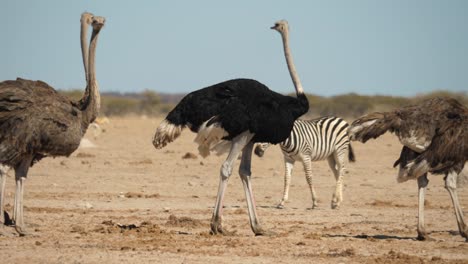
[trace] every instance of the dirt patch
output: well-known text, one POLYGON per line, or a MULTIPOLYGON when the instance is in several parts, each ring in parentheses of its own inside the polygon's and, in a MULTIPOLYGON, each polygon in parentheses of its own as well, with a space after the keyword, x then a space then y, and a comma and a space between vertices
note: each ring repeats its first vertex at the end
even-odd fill
POLYGON ((176 227, 186 227, 193 228, 197 227, 206 226, 202 221, 188 217, 184 216, 180 217, 178 217, 172 214, 169 217, 167 223, 166 221, 166 225, 176 227))
POLYGON ((80 153, 77 153, 76 157, 79 158, 92 158, 97 157, 93 154, 82 152, 78 152, 80 153))
POLYGON ((148 165, 153 164, 153 161, 150 159, 142 159, 144 160, 134 161, 128 162, 129 165, 148 165))
POLYGON ((368 204, 368 205, 380 207, 409 207, 401 204, 395 203, 392 201, 374 200, 373 202, 369 203, 368 204))
POLYGON ((123 195, 126 198, 160 198, 161 195, 157 193, 153 194, 147 194, 132 192, 128 192, 123 195))
POLYGON ((199 157, 195 154, 190 152, 187 152, 186 155, 185 153, 183 157, 182 155, 182 159, 196 159, 199 157))
MULTIPOLYGON (((418 194, 416 182, 396 183, 393 162, 401 152, 401 145, 393 135, 386 135, 365 144, 353 143, 358 162, 348 164, 342 205, 338 210, 331 210, 328 204, 336 184, 326 161, 313 162, 315 191, 322 202, 315 210, 307 210, 311 203, 310 193, 301 164, 295 166, 287 206, 281 210, 274 208, 283 191, 284 158, 278 146, 271 146, 263 158, 252 157, 252 189, 254 193, 259 224, 263 229, 275 232, 274 236, 255 236, 251 229, 243 186, 238 176, 238 160, 233 170, 224 199, 222 226, 228 235, 210 235, 210 221, 218 188, 220 166, 227 157, 212 155, 204 159, 193 160, 180 158, 186 153, 196 153, 197 147, 193 142, 194 134, 186 129, 177 140, 160 150, 156 150, 151 143, 155 128, 162 119, 127 117, 114 119, 98 139, 99 148, 80 150, 69 158, 45 158, 32 167, 26 181, 24 195, 24 216, 27 229, 35 232, 34 236, 0 236, 0 259, 6 263, 218 263, 408 263, 468 263, 468 243, 459 235, 450 198, 444 187, 443 177, 429 175, 431 181, 426 193, 426 229, 432 240, 416 241, 417 207, 418 194)), ((6 210, 11 217, 15 190, 14 175, 10 170, 5 190, 6 210)), ((468 188, 458 190, 460 204, 468 215, 468 192, 468 188)), ((3 231, 8 234, 15 232, 13 226, 5 226, 3 231)))

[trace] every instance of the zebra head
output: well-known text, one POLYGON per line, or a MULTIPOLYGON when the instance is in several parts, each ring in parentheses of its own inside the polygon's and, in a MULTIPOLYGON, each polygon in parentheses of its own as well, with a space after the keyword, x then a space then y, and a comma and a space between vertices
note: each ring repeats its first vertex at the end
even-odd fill
POLYGON ((258 143, 255 148, 254 152, 257 156, 261 157, 263 156, 265 151, 270 145, 269 143, 258 143))

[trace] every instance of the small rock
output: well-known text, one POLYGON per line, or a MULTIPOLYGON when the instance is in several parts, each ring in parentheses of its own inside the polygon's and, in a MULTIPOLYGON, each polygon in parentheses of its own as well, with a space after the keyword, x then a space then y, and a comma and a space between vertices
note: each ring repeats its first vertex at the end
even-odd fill
POLYGON ((186 159, 196 159, 198 158, 196 154, 189 152, 188 152, 181 158, 186 159))
POLYGON ((93 207, 93 205, 91 203, 87 202, 84 203, 84 208, 87 209, 92 209, 93 207))

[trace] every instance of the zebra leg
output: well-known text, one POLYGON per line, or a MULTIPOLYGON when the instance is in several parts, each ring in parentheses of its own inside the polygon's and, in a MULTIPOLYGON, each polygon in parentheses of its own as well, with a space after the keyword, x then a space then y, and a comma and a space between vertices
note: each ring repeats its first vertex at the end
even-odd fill
POLYGON ((457 180, 458 174, 454 172, 447 174, 445 178, 445 187, 449 193, 454 207, 457 222, 460 234, 463 237, 468 241, 468 227, 465 223, 463 215, 463 212, 460 206, 456 189, 457 187, 457 180))
POLYGON ((313 186, 312 173, 312 165, 310 157, 306 156, 302 158, 302 160, 303 164, 306 178, 306 180, 309 186, 311 194, 312 201, 312 205, 311 209, 317 208, 318 204, 318 198, 317 198, 315 190, 313 186))
POLYGON ((329 165, 335 177, 336 183, 335 191, 332 197, 331 206, 332 209, 338 209, 343 199, 343 185, 344 163, 344 159, 343 155, 339 155, 339 156, 335 153, 327 158, 329 165))
POLYGON ((292 175, 292 171, 294 166, 295 160, 285 155, 284 157, 285 165, 284 185, 283 194, 282 200, 280 202, 277 206, 278 209, 283 209, 285 203, 288 199, 289 189, 292 175))

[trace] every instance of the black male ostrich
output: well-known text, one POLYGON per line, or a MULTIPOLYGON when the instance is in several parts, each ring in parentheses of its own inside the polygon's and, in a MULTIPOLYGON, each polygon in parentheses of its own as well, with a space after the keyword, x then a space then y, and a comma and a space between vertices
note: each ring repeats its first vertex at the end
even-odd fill
POLYGON ((456 190, 457 186, 457 178, 462 170, 468 158, 468 109, 453 98, 436 98, 426 100, 416 105, 406 107, 389 112, 369 114, 360 118, 353 122, 349 129, 350 139, 365 142, 372 138, 376 138, 388 131, 395 133, 404 146, 399 157, 394 166, 399 165, 398 183, 412 179, 417 179, 419 191, 418 232, 418 239, 423 240, 427 238, 424 223, 424 197, 426 188, 428 184, 427 173, 440 174, 445 174, 445 186, 451 197, 454 207, 459 230, 461 235, 468 240, 468 229, 464 221, 463 213, 460 207, 456 190))
MULTIPOLYGON (((302 86, 294 68, 286 36, 283 40, 285 54, 289 68, 296 90, 297 98, 282 95, 270 90, 264 85, 257 81, 249 79, 236 79, 227 81, 192 92, 182 99, 180 103, 173 109, 159 126, 154 137, 153 143, 156 148, 161 148, 178 137, 184 127, 188 127, 194 132, 198 134, 195 140, 199 145, 199 151, 202 156, 207 156, 211 150, 216 150, 220 146, 230 146, 230 151, 226 160, 221 167, 219 188, 211 222, 211 230, 213 234, 224 233, 222 226, 222 217, 223 199, 228 180, 232 172, 234 162, 242 151, 242 156, 239 171, 247 200, 251 228, 256 235, 272 234, 263 229, 258 222, 253 193, 250 180, 251 170, 251 157, 254 143, 261 142, 280 143, 289 136, 295 120, 308 111, 308 100, 304 94, 302 86), (225 144, 228 140, 229 144, 225 144)), ((276 23, 272 29, 280 30, 286 24, 276 23)))
MULTIPOLYGON (((99 32, 104 25, 105 19, 101 17, 96 17, 89 13, 83 13, 81 17, 81 36, 82 52, 87 84, 84 96, 79 102, 72 102, 67 98, 61 95, 47 84, 41 81, 33 81, 21 79, 14 81, 4 81, 0 83, 0 165, 0 193, 0 211, 3 211, 6 174, 6 167, 11 167, 15 169, 16 189, 13 216, 16 231, 21 235, 27 234, 23 219, 23 190, 29 167, 44 157, 49 156, 68 156, 76 150, 90 123, 92 123, 98 114, 100 103, 99 90, 95 75, 95 54, 99 32), (93 27, 88 58, 88 52, 86 31, 90 23, 93 27)), ((0 216, 0 235, 5 234, 4 229, 5 220, 0 216)))

